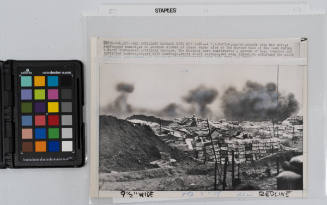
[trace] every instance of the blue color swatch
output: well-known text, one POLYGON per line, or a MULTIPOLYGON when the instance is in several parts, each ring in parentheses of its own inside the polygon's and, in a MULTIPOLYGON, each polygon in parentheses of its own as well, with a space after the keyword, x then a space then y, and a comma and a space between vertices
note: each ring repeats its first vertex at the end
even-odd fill
POLYGON ((51 152, 59 152, 59 141, 49 141, 48 144, 48 151, 51 152))
POLYGON ((28 115, 24 115, 23 117, 22 115, 22 126, 32 126, 32 116, 28 115))
POLYGON ((46 129, 44 128, 35 128, 35 139, 46 139, 46 129))
POLYGON ((57 87, 58 85, 58 76, 48 76, 47 78, 47 82, 48 86, 53 87, 57 87))
POLYGON ((21 92, 21 99, 24 100, 32 100, 32 90, 30 89, 22 89, 21 92))

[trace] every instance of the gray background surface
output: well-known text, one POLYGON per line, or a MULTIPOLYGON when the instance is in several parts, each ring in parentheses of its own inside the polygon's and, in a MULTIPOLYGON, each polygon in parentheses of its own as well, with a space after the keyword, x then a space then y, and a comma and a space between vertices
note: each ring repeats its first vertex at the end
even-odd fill
MULTIPOLYGON (((324 196, 325 188, 325 153, 323 140, 324 106, 325 85, 323 80, 326 73, 322 70, 325 44, 321 41, 324 37, 326 31, 321 27, 326 24, 322 17, 291 17, 286 19, 282 17, 272 18, 251 17, 241 18, 237 17, 225 18, 218 17, 214 18, 157 18, 153 19, 140 17, 136 18, 89 18, 85 27, 85 19, 81 16, 81 12, 95 9, 104 0, 59 0, 55 1, 39 0, 22 1, 14 0, 0 0, 0 59, 80 59, 86 62, 87 56, 86 35, 103 35, 107 37, 134 38, 221 38, 238 37, 242 38, 265 37, 269 38, 307 36, 310 40, 309 53, 310 69, 309 78, 309 167, 309 195, 307 200, 284 200, 256 201, 256 203, 275 204, 326 204, 324 196), (109 27, 103 28, 104 24, 109 27)), ((0 170, 0 204, 9 205, 19 204, 48 205, 55 205, 59 204, 66 205, 85 205, 91 202, 103 204, 109 204, 110 200, 101 201, 89 200, 88 194, 89 188, 89 163, 81 169, 30 169, 0 170)), ((182 202, 174 200, 174 204, 217 204, 216 199, 193 199, 182 202)), ((253 204, 254 200, 224 200, 223 204, 253 204)), ((313 0, 314 5, 318 7, 326 7, 326 2, 322 0, 313 0)), ((89 71, 86 67, 86 81, 87 93, 89 86, 89 71)), ((172 204, 172 201, 166 201, 161 204, 172 204)))

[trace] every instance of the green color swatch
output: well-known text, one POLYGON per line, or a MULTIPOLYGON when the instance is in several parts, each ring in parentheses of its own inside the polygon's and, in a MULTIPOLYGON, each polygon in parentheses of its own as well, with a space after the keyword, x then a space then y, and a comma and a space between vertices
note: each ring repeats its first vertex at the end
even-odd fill
POLYGON ((24 113, 32 113, 32 102, 22 102, 21 105, 21 112, 24 113))
POLYGON ((59 128, 48 128, 48 138, 51 139, 58 139, 59 137, 59 128))
POLYGON ((37 100, 45 100, 45 90, 43 89, 35 89, 34 92, 34 99, 37 100))

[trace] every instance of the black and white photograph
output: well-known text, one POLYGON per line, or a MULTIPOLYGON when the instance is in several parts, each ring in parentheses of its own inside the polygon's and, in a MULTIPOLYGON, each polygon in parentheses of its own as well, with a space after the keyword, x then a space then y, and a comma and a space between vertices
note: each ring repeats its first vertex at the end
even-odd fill
POLYGON ((306 86, 306 67, 294 65, 200 64, 109 64, 99 66, 99 147, 98 183, 100 191, 206 191, 303 190, 305 162, 304 152, 305 138, 306 86))

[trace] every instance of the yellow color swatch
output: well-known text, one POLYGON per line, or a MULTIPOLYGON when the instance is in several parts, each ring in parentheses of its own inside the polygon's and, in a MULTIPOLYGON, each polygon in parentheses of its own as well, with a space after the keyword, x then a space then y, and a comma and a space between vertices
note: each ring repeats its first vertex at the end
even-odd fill
POLYGON ((48 112, 50 113, 54 113, 59 112, 59 103, 57 102, 48 102, 48 112))
POLYGON ((34 76, 34 86, 37 87, 41 87, 45 86, 45 76, 34 76))
POLYGON ((35 141, 35 152, 46 152, 46 141, 35 141))

